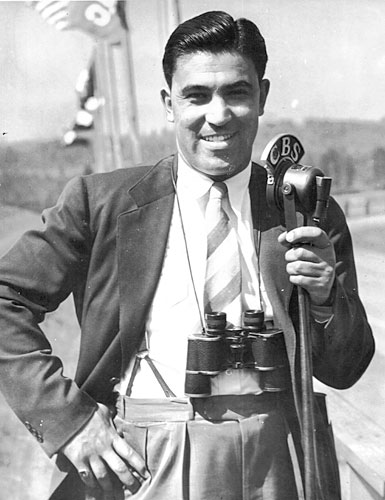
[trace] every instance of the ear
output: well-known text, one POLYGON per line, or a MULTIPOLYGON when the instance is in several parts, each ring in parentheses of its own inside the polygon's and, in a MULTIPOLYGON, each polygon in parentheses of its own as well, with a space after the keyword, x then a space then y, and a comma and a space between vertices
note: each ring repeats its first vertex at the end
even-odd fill
POLYGON ((262 116, 264 113, 264 109, 270 87, 270 81, 267 79, 263 79, 260 83, 260 89, 259 110, 259 116, 262 116))
POLYGON ((166 113, 167 121, 171 123, 174 123, 174 115, 172 107, 171 90, 167 87, 166 87, 161 90, 161 97, 166 113))

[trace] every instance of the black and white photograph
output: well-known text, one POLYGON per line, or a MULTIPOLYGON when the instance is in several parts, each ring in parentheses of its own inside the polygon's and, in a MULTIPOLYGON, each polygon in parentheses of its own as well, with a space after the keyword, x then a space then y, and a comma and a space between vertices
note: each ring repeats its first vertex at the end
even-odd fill
POLYGON ((381 0, 0 0, 0 500, 385 500, 385 250, 385 3, 381 0))

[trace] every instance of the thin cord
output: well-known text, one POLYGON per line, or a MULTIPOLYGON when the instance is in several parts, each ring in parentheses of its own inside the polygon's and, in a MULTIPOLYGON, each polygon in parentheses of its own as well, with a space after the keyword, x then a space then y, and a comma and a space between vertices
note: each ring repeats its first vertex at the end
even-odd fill
POLYGON ((256 250, 257 258, 257 270, 256 268, 258 283, 258 288, 259 300, 260 310, 263 310, 262 285, 261 282, 260 257, 261 241, 261 232, 258 228, 258 230, 253 230, 254 240, 254 245, 256 250))
POLYGON ((254 240, 254 244, 257 256, 257 272, 258 286, 259 300, 260 310, 264 310, 263 303, 262 285, 261 278, 261 269, 260 265, 261 247, 262 234, 261 227, 261 198, 259 195, 257 198, 257 211, 256 215, 257 219, 256 221, 256 225, 258 229, 253 229, 254 240))
POLYGON ((191 281, 194 293, 196 303, 199 315, 201 325, 202 329, 202 332, 205 332, 205 323, 202 311, 200 305, 197 293, 194 279, 193 275, 191 262, 189 253, 188 249, 187 238, 183 221, 182 213, 176 183, 174 176, 174 172, 172 170, 172 180, 175 192, 176 199, 181 225, 185 248, 189 271, 191 281))

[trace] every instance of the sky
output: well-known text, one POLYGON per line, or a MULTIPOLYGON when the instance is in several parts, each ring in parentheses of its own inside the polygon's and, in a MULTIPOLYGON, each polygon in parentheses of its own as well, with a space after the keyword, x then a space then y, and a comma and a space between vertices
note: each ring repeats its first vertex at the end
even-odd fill
MULTIPOLYGON (((309 118, 379 120, 385 117, 385 1, 378 0, 180 0, 182 21, 207 10, 226 10, 235 17, 248 17, 258 25, 266 40, 269 58, 266 76, 271 80, 271 88, 264 120, 285 119, 299 121, 309 118)), ((59 32, 45 22, 23 1, 0 1, 0 127, 8 140, 14 140, 60 136, 65 127, 72 122, 76 109, 75 81, 81 69, 86 66, 94 47, 94 40, 86 34, 76 31, 59 32)), ((161 105, 159 90, 164 84, 161 69, 161 60, 164 44, 170 31, 162 18, 160 6, 163 0, 127 0, 132 47, 134 73, 140 130, 146 132, 160 129, 166 125, 165 115, 161 105)))

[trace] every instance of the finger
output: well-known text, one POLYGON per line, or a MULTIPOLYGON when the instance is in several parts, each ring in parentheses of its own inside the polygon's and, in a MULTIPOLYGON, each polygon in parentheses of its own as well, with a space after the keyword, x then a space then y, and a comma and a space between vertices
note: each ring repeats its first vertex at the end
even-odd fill
POLYGON ((309 293, 313 293, 322 289, 324 285, 319 281, 319 278, 315 277, 300 275, 290 275, 289 279, 292 284, 299 286, 309 291, 309 293))
POLYGON ((292 245, 296 245, 306 243, 310 243, 315 246, 319 248, 326 248, 331 246, 331 242, 325 232, 321 229, 317 227, 311 226, 302 226, 291 231, 287 233, 286 237, 286 241, 292 245))
POLYGON ((283 245, 290 249, 291 245, 286 239, 287 235, 287 231, 283 231, 278 237, 278 242, 283 245))
POLYGON ((112 451, 105 454, 103 458, 113 473, 114 473, 121 484, 132 493, 135 493, 140 487, 143 480, 141 476, 128 465, 115 453, 112 451))
POLYGON ((92 456, 90 459, 90 466, 94 475, 98 485, 103 492, 106 498, 105 500, 114 498, 113 491, 113 483, 111 473, 106 465, 103 460, 102 460, 97 456, 92 456))
POLYGON ((287 264, 286 269, 287 273, 291 276, 302 276, 306 277, 319 278, 324 276, 325 270, 323 265, 310 262, 295 261, 287 264))
POLYGON ((309 292, 313 291, 329 293, 334 280, 334 274, 330 269, 322 270, 316 267, 304 269, 300 269, 293 264, 287 264, 287 271, 289 275, 289 279, 292 283, 306 288, 309 292))
POLYGON ((285 256, 285 260, 288 262, 303 261, 316 263, 320 263, 323 261, 318 254, 314 251, 314 247, 300 246, 302 247, 296 247, 292 248, 286 252, 285 256))
POLYGON ((149 477, 149 473, 146 467, 146 464, 143 458, 134 450, 129 445, 124 439, 118 436, 113 440, 113 446, 118 455, 130 465, 143 479, 147 479, 149 477))
POLYGON ((292 284, 297 285, 308 290, 309 293, 313 294, 315 293, 325 295, 329 294, 332 283, 327 280, 324 276, 316 276, 294 275, 294 274, 289 276, 289 279, 292 284))

